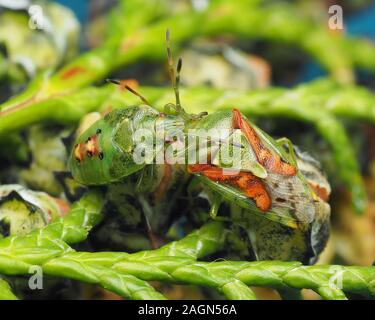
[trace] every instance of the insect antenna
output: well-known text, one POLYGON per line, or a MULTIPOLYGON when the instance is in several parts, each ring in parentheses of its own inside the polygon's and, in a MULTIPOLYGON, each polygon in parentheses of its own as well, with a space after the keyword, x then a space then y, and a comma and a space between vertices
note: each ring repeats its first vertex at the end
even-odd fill
POLYGON ((175 71, 173 57, 171 48, 170 39, 170 32, 169 28, 167 28, 166 33, 166 43, 167 53, 169 72, 170 77, 175 95, 176 103, 175 108, 177 112, 178 113, 182 113, 184 116, 186 113, 184 110, 181 105, 179 93, 180 74, 182 66, 182 60, 180 57, 178 60, 177 67, 175 71))
POLYGON ((180 57, 178 60, 176 70, 174 67, 173 57, 171 48, 170 39, 170 31, 167 27, 166 34, 166 42, 168 62, 169 72, 170 77, 175 95, 176 103, 175 105, 171 104, 167 104, 166 107, 167 108, 173 107, 178 114, 182 116, 186 120, 198 120, 207 115, 207 112, 202 112, 198 114, 188 114, 184 109, 181 104, 180 99, 179 89, 180 79, 180 75, 182 67, 182 60, 180 57))
POLYGON ((124 85, 123 81, 115 79, 106 79, 107 82, 122 86, 130 92, 140 98, 142 102, 148 105, 150 105, 149 101, 139 93, 132 88, 126 84, 124 85))
POLYGON ((182 60, 180 57, 178 60, 176 71, 177 71, 176 76, 175 92, 176 98, 176 105, 179 107, 181 107, 179 92, 180 76, 180 74, 182 66, 182 60))

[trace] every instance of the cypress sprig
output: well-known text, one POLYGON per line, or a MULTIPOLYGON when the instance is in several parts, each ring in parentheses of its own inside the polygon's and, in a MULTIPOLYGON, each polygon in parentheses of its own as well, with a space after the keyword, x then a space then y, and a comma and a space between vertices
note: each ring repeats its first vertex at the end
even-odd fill
MULTIPOLYGON (((375 267, 311 266, 304 266, 297 262, 264 261, 258 262, 230 261, 215 261, 209 262, 197 261, 221 250, 225 245, 226 233, 222 223, 214 222, 208 224, 178 241, 172 242, 156 250, 150 250, 130 254, 119 252, 76 252, 65 241, 75 242, 84 240, 91 225, 88 221, 98 221, 89 217, 97 216, 101 206, 100 195, 91 192, 75 205, 70 215, 39 230, 36 230, 25 236, 11 237, 0 241, 0 273, 7 275, 27 275, 31 266, 40 266, 46 275, 73 279, 99 285, 128 299, 164 299, 162 295, 149 285, 147 281, 160 281, 172 283, 208 286, 216 289, 230 299, 256 299, 255 293, 248 286, 260 286, 276 288, 282 291, 288 288, 300 289, 305 288, 312 289, 326 299, 346 299, 345 292, 374 296, 375 267)), ((9 293, 2 283, 3 298, 9 297, 9 293)))
POLYGON ((162 39, 168 26, 173 32, 173 42, 176 47, 199 36, 214 36, 226 32, 242 38, 253 39, 261 38, 274 42, 281 42, 298 47, 308 52, 328 70, 337 81, 347 83, 353 82, 353 68, 356 64, 375 71, 375 46, 369 42, 361 39, 334 36, 327 31, 325 26, 316 24, 312 20, 300 16, 292 6, 287 5, 279 6, 244 0, 232 2, 220 0, 214 1, 210 7, 202 13, 190 10, 171 17, 166 3, 158 2, 157 7, 153 2, 142 0, 135 0, 130 4, 122 0, 109 16, 107 36, 102 45, 81 55, 63 67, 51 76, 49 71, 35 79, 24 92, 8 101, 0 106, 1 112, 6 114, 13 109, 24 109, 36 104, 74 93, 78 89, 104 78, 112 71, 132 64, 143 59, 162 61, 165 57, 165 45, 162 39))

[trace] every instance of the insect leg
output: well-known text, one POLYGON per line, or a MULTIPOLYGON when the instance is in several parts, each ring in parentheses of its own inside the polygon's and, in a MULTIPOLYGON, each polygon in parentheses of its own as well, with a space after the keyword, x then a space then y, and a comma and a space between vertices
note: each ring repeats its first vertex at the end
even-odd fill
POLYGON ((210 216, 213 220, 216 220, 218 213, 218 211, 222 202, 222 197, 218 194, 214 194, 213 197, 212 201, 212 205, 209 212, 210 216))
POLYGON ((284 175, 295 175, 297 171, 296 167, 290 164, 285 162, 281 159, 279 155, 272 153, 263 143, 256 132, 247 121, 243 119, 242 115, 239 110, 233 108, 233 128, 241 130, 252 147, 256 155, 259 162, 270 172, 279 174, 284 175))
POLYGON ((296 155, 294 149, 293 143, 288 138, 284 137, 280 138, 281 139, 276 140, 277 142, 280 146, 284 146, 286 145, 288 149, 288 152, 291 157, 291 161, 294 166, 297 167, 297 160, 296 155))
POLYGON ((145 222, 146 229, 147 231, 148 237, 150 241, 152 249, 156 249, 160 247, 159 243, 160 243, 156 236, 152 230, 149 220, 149 218, 153 213, 153 211, 147 201, 141 193, 138 197, 139 201, 140 202, 142 206, 142 210, 145 222))
POLYGON ((167 103, 164 107, 164 113, 167 114, 177 114, 176 105, 175 105, 172 103, 167 103), (172 111, 173 109, 173 113, 172 111))
POLYGON ((216 221, 227 222, 233 222, 233 219, 232 219, 228 217, 224 217, 218 216, 218 211, 223 200, 222 196, 217 193, 215 194, 214 195, 212 201, 212 205, 210 209, 209 214, 212 220, 216 221))

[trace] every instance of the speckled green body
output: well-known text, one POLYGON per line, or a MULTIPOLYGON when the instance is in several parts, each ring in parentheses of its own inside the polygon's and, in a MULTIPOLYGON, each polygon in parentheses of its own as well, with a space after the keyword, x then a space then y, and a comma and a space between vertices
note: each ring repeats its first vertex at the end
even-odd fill
POLYGON ((140 106, 115 110, 109 113, 101 119, 97 121, 82 134, 77 138, 76 145, 84 143, 91 137, 96 136, 98 146, 103 156, 101 160, 98 156, 86 157, 81 161, 76 161, 73 150, 70 156, 69 163, 69 168, 75 180, 86 185, 103 185, 122 181, 126 177, 144 168, 146 164, 135 164, 133 151, 134 147, 133 134, 138 129, 145 129, 149 130, 156 136, 158 133, 157 125, 163 125, 167 126, 168 122, 179 121, 178 117, 170 116, 163 116, 154 109, 144 105, 140 106))

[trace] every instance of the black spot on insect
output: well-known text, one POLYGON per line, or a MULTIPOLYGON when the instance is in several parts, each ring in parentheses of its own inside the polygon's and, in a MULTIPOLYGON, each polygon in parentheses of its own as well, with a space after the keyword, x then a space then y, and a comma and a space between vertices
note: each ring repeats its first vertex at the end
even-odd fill
POLYGON ((87 156, 91 158, 93 155, 94 154, 90 151, 87 151, 87 156))
POLYGON ((275 199, 277 202, 284 203, 286 202, 286 199, 280 198, 279 197, 275 199))
POLYGON ((293 236, 294 234, 294 229, 285 227, 284 229, 283 227, 283 234, 290 236, 293 236))
POLYGON ((30 206, 29 208, 30 214, 34 214, 38 211, 37 210, 34 206, 30 206))
POLYGON ((5 237, 8 237, 10 234, 10 223, 4 220, 0 220, 0 234, 5 237))
POLYGON ((96 134, 101 134, 102 130, 101 129, 97 129, 96 134))
POLYGON ((91 137, 88 137, 86 141, 87 142, 91 141, 91 137))
POLYGON ((104 157, 104 153, 102 152, 101 151, 98 155, 98 156, 101 161, 104 157))
POLYGON ((277 182, 273 184, 274 188, 278 188, 279 186, 279 184, 277 182))

